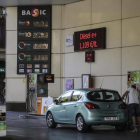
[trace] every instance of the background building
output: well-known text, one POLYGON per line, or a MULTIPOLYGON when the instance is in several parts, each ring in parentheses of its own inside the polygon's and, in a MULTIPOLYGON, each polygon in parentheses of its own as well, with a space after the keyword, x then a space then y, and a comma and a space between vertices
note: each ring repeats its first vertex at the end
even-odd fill
MULTIPOLYGON (((140 58, 139 51, 140 53, 140 30, 139 26, 140 22, 140 7, 139 9, 140 1, 138 0, 86 0, 78 2, 62 5, 53 5, 52 8, 52 50, 51 48, 52 58, 51 57, 52 64, 51 69, 52 69, 51 73, 55 75, 55 83, 48 84, 48 95, 53 97, 57 97, 65 91, 65 79, 74 79, 74 88, 81 88, 81 74, 91 74, 92 78, 92 87, 100 87, 102 79, 104 78, 103 86, 101 87, 118 90, 121 95, 126 90, 127 86, 127 72, 129 71, 140 70, 139 62, 140 58), (102 50, 95 50, 95 62, 91 63, 85 63, 85 52, 74 52, 74 46, 65 47, 65 36, 70 34, 74 34, 75 31, 79 31, 98 28, 102 27, 106 27, 106 49, 102 50)), ((27 85, 23 82, 26 78, 26 75, 17 75, 17 5, 13 6, 12 5, 5 5, 7 14, 6 19, 6 88, 7 86, 6 94, 8 107, 16 105, 25 106, 27 91, 26 93, 27 85)), ((46 3, 37 2, 36 5, 40 4, 44 5, 46 3)), ((29 5, 28 3, 24 3, 24 5, 29 5)))

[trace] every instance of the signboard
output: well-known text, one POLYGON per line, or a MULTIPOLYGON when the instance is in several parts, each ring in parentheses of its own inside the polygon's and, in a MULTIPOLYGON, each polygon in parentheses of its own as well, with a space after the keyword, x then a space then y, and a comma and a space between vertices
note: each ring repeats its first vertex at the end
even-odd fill
POLYGON ((91 88, 91 74, 82 74, 82 88, 91 88))
POLYGON ((6 130, 6 113, 0 113, 0 131, 5 130, 6 130))
POLYGON ((22 41, 27 40, 37 40, 35 41, 40 40, 44 40, 42 41, 46 40, 49 40, 50 38, 50 31, 46 30, 45 31, 43 30, 18 30, 18 40, 24 40, 22 41))
POLYGON ((43 51, 48 52, 50 51, 50 46, 49 48, 50 44, 50 41, 44 40, 42 41, 18 41, 18 51, 25 51, 23 52, 28 51, 26 52, 30 51, 35 52, 39 52, 37 51, 42 52, 42 51, 45 52, 43 51))
POLYGON ((140 82, 140 71, 129 71, 128 74, 128 84, 135 84, 140 82))
POLYGON ((33 53, 26 52, 22 53, 24 52, 18 52, 17 59, 18 61, 17 65, 18 71, 19 74, 30 73, 50 73, 50 54, 46 52, 47 53, 40 52, 36 53, 38 52, 31 52, 33 53))
POLYGON ((51 16, 50 14, 51 10, 51 6, 22 6, 24 7, 19 7, 18 10, 18 17, 21 18, 29 18, 29 19, 33 18, 37 19, 42 18, 43 19, 52 17, 51 16))
POLYGON ((44 83, 54 83, 54 74, 44 74, 44 83))
POLYGON ((73 45, 73 35, 66 35, 65 38, 65 46, 68 46, 66 47, 71 46, 73 45))
POLYGON ((6 107, 4 106, 0 106, 0 138, 2 136, 6 136, 6 107))
POLYGON ((40 115, 46 115, 46 110, 48 109, 49 105, 51 105, 53 102, 53 98, 52 97, 49 97, 45 98, 37 98, 37 114, 40 115))
POLYGON ((29 74, 29 88, 36 88, 37 84, 37 74, 29 74))
POLYGON ((106 45, 106 28, 100 28, 96 29, 82 31, 79 31, 74 33, 74 51, 81 51, 90 50, 101 49, 105 49, 106 45))
POLYGON ((139 83, 140 81, 140 71, 136 71, 136 83, 139 83))
POLYGON ((74 79, 66 79, 66 81, 65 86, 66 90, 70 90, 74 89, 74 79))
POLYGON ((50 18, 40 19, 35 20, 37 19, 29 19, 25 18, 27 19, 18 19, 18 28, 21 29, 49 29, 50 27, 50 18))
POLYGON ((41 113, 42 100, 42 98, 37 98, 37 114, 40 115, 41 113))
POLYGON ((85 62, 94 62, 95 60, 95 52, 93 51, 87 51, 89 52, 85 52, 85 62))
POLYGON ((51 72, 51 14, 52 14, 51 10, 51 6, 26 6, 21 7, 18 7, 18 19, 17 23, 18 27, 18 31, 17 36, 18 36, 17 55, 17 74, 39 73, 45 73, 50 74, 51 72))

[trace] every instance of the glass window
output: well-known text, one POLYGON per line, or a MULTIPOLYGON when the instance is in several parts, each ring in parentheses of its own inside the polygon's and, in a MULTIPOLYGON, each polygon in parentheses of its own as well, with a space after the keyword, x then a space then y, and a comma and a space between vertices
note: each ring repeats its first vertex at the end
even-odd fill
POLYGON ((71 101, 77 101, 81 99, 82 95, 83 94, 79 91, 75 91, 72 96, 71 99, 71 101))
POLYGON ((105 100, 119 100, 120 99, 117 93, 116 92, 112 93, 114 92, 106 92, 105 95, 105 100))
POLYGON ((121 99, 121 98, 118 93, 119 92, 111 91, 98 91, 100 92, 94 91, 96 92, 90 92, 87 94, 87 98, 92 101, 120 101, 121 99))
POLYGON ((89 92, 87 96, 89 100, 94 101, 103 100, 103 93, 101 92, 90 92, 90 94, 89 92))
POLYGON ((68 102, 70 97, 72 93, 72 91, 68 91, 70 92, 67 92, 63 95, 62 95, 59 100, 60 103, 67 102, 68 102))

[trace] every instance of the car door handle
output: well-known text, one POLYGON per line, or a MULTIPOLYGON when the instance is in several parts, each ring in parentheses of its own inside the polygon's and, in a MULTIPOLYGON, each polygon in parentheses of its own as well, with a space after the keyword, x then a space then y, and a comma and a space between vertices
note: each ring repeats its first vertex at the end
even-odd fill
POLYGON ((74 105, 74 107, 77 107, 77 105, 74 105))

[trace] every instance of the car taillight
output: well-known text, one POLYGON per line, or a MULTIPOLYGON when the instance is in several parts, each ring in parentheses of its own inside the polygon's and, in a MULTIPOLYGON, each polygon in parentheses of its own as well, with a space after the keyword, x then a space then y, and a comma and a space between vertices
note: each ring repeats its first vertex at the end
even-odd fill
POLYGON ((100 107, 98 105, 90 103, 85 103, 85 105, 89 110, 94 109, 100 109, 100 107))
POLYGON ((120 104, 118 108, 121 109, 127 109, 127 105, 125 103, 121 103, 123 104, 120 104))

